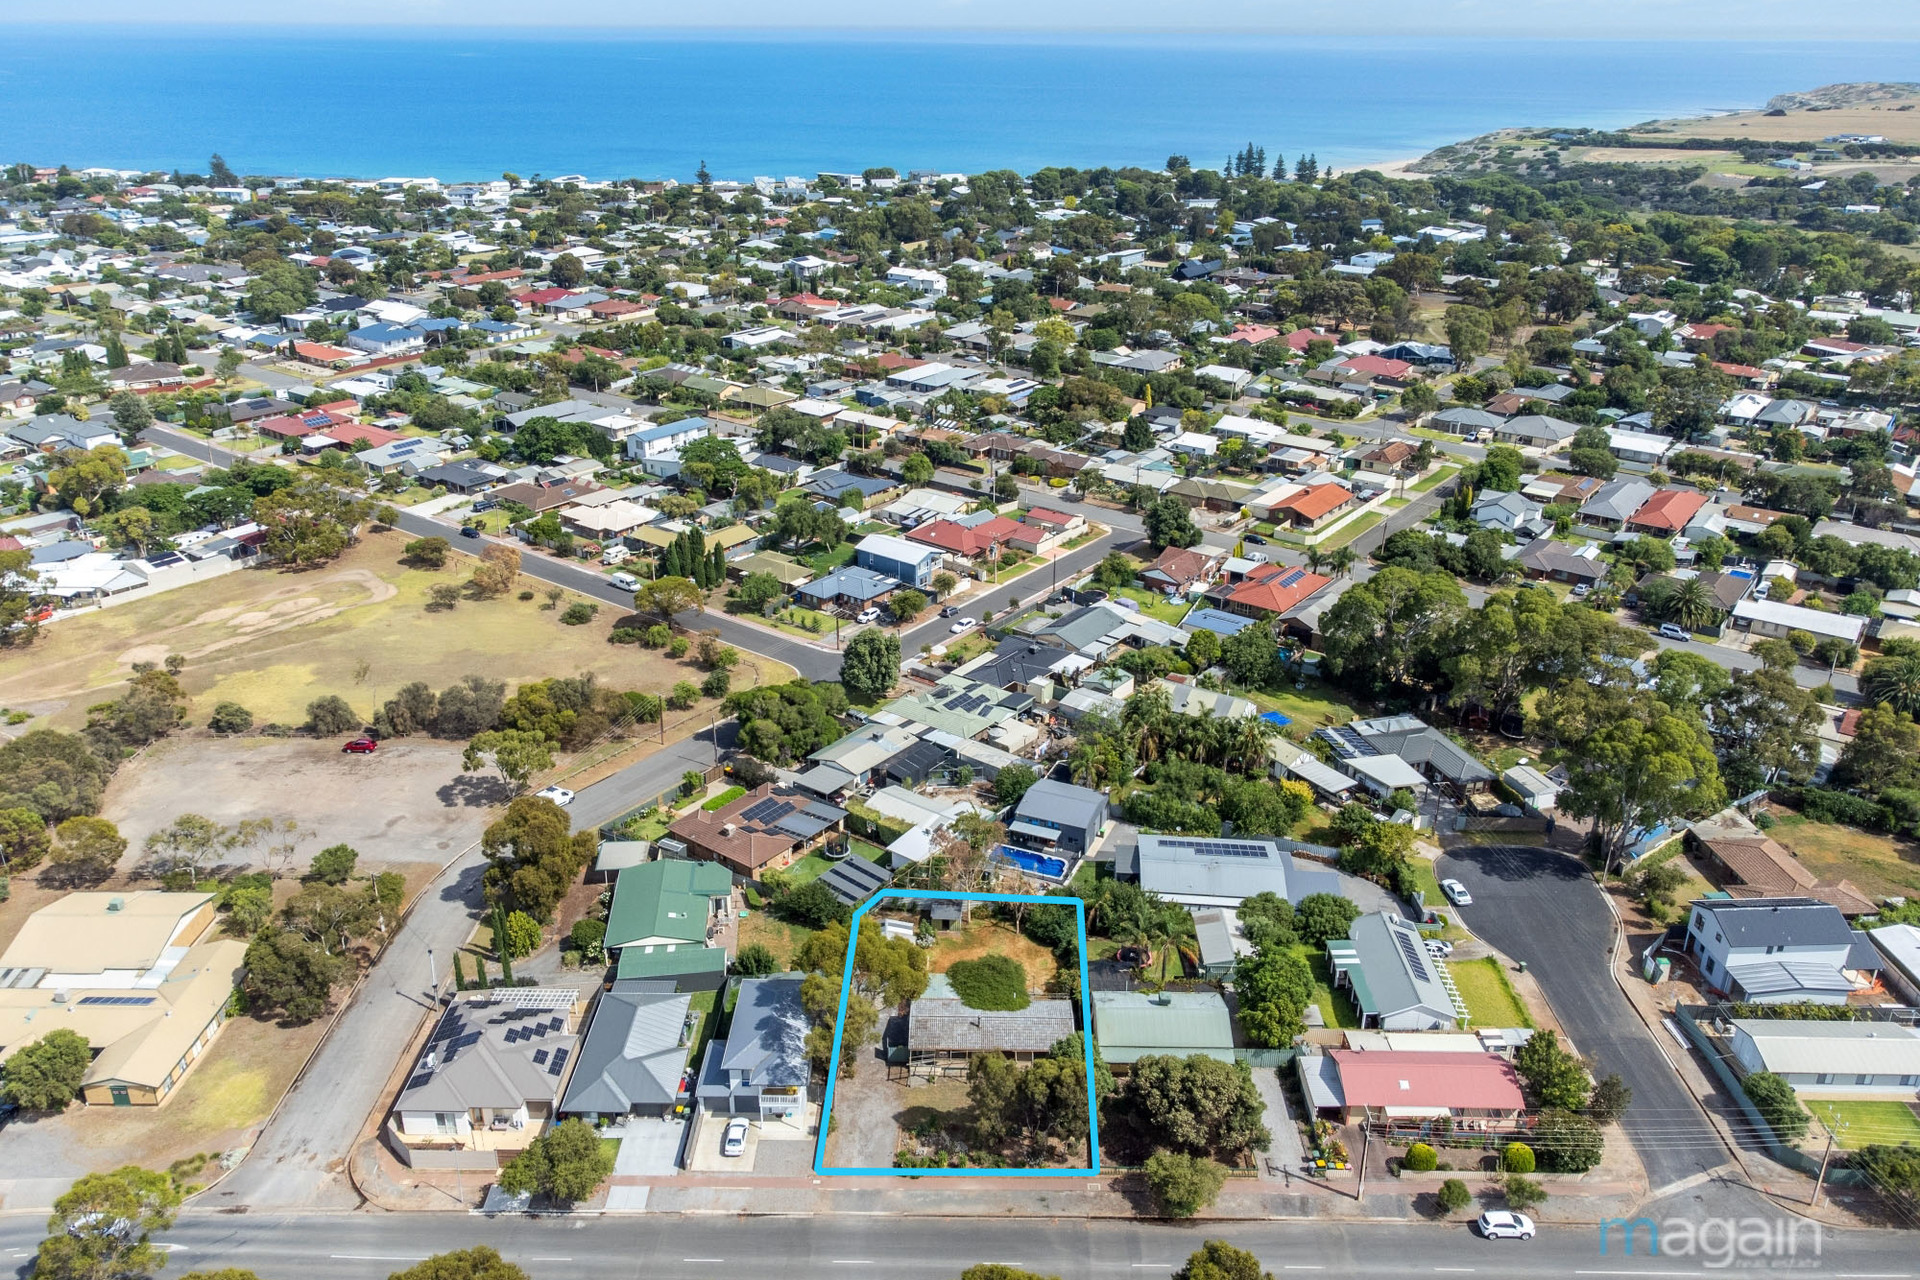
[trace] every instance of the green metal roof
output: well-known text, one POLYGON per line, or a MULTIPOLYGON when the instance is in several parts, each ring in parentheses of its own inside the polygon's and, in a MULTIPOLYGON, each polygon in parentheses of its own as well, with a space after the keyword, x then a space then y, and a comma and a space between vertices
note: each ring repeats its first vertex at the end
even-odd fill
POLYGON ((618 875, 608 921, 606 946, 617 949, 640 939, 657 938, 696 943, 705 943, 712 898, 731 893, 732 875, 719 863, 663 859, 623 869, 618 875))
POLYGON ((1183 1056, 1198 1054, 1230 1061, 1233 1047, 1232 1023, 1224 1000, 1214 992, 1164 992, 1157 995, 1137 992, 1093 992, 1094 1035, 1106 1060, 1126 1064, 1145 1056, 1164 1054, 1183 1056))
POLYGON ((643 951, 629 948, 621 952, 616 972, 617 979, 661 979, 724 971, 727 962, 725 952, 722 948, 699 946, 683 946, 670 950, 643 951))

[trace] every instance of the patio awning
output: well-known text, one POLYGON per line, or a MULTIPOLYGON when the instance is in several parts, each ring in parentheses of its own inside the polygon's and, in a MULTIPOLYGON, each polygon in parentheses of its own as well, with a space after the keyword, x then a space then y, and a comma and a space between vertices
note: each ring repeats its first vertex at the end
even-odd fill
POLYGON ((1009 832, 1052 843, 1057 843, 1060 832, 1022 820, 1016 820, 1008 825, 1009 832))

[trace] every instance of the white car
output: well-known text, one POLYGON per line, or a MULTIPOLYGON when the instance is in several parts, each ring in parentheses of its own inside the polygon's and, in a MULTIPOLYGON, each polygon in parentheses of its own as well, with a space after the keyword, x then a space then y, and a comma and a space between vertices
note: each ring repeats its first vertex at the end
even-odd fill
POLYGON ((542 789, 535 794, 540 798, 547 799, 557 806, 565 807, 571 803, 575 795, 573 791, 557 786, 549 786, 542 789))
POLYGON ((880 609, 871 607, 861 611, 856 618, 856 622, 863 625, 868 625, 878 622, 880 615, 880 609))
POLYGON ((1473 900, 1469 891, 1465 885, 1456 879, 1450 879, 1440 880, 1440 887, 1448 899, 1456 906, 1470 905, 1473 900))
POLYGON ((1454 943, 1442 939, 1426 939, 1425 947, 1430 956, 1436 959, 1444 960, 1449 958, 1454 948, 1454 943))
POLYGON ((972 629, 977 625, 975 620, 964 616, 955 620, 949 627, 950 633, 957 635, 972 629))
POLYGON ((1488 1239, 1516 1239, 1527 1240, 1534 1237, 1536 1230, 1534 1221, 1528 1215, 1510 1211, 1494 1210, 1483 1213, 1476 1224, 1482 1236, 1488 1239))
POLYGON ((744 1154, 748 1129, 748 1121, 744 1118, 736 1117, 728 1122, 723 1134, 721 1153, 724 1157, 737 1157, 744 1154))

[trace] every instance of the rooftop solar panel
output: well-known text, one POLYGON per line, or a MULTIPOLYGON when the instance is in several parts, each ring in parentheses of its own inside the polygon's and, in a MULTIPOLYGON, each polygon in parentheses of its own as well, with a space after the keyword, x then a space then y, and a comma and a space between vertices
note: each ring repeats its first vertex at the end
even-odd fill
POLYGON ((555 1049, 547 1069, 549 1074, 559 1076, 570 1054, 570 1050, 566 1048, 555 1049))

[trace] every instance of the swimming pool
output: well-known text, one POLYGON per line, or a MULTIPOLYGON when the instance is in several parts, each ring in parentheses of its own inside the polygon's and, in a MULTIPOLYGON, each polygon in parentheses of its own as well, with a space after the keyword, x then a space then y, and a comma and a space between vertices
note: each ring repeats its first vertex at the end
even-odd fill
POLYGON ((1059 881, 1063 879, 1068 865, 1064 859, 1002 844, 994 850, 993 857, 1017 867, 1031 874, 1059 881))

